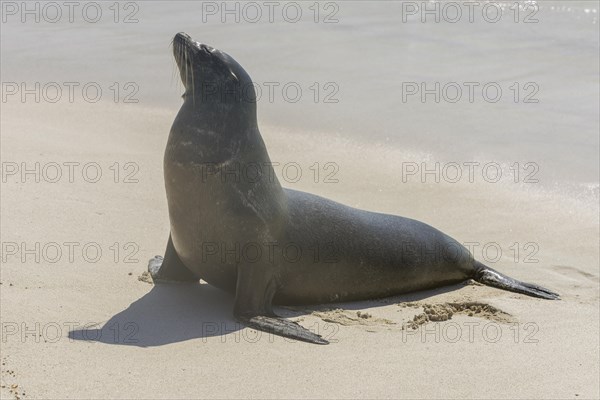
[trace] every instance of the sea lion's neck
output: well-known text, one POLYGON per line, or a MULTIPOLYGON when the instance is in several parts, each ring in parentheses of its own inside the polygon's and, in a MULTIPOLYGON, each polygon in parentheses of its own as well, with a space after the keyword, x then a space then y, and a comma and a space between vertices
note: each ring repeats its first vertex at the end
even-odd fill
POLYGON ((168 143, 168 148, 185 152, 193 152, 189 155, 196 159, 201 158, 203 162, 225 163, 233 161, 246 164, 255 163, 262 165, 271 162, 258 128, 255 109, 255 104, 224 104, 220 103, 200 104, 192 98, 187 98, 174 121, 168 143))

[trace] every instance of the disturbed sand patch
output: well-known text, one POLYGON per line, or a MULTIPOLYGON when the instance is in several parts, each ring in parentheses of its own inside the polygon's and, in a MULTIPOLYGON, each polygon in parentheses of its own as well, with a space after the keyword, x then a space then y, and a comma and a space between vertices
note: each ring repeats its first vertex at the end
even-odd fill
POLYGON ((354 312, 340 309, 331 309, 333 310, 317 311, 313 311, 311 314, 322 319, 323 321, 337 324, 345 326, 360 325, 366 326, 385 325, 395 325, 396 323, 388 319, 383 318, 373 317, 370 313, 359 311, 354 312))
POLYGON ((26 396, 26 393, 22 387, 16 382, 17 376, 14 370, 8 368, 7 365, 9 355, 1 358, 1 378, 0 391, 2 394, 0 397, 4 399, 7 398, 12 398, 16 400, 20 400, 26 396), (8 393, 8 397, 5 393, 6 390, 8 393), (15 382, 9 384, 8 381, 15 382))
POLYGON ((152 284, 154 283, 152 278, 149 272, 148 271, 144 271, 141 275, 138 276, 138 280, 145 283, 152 284))
POLYGON ((514 318, 509 314, 497 308, 485 303, 468 301, 469 302, 450 302, 434 304, 413 302, 399 304, 400 307, 423 308, 423 312, 414 316, 412 320, 406 322, 402 325, 402 329, 416 329, 420 326, 430 322, 438 322, 450 320, 453 315, 466 315, 470 317, 478 317, 502 323, 507 323, 514 322, 514 318))

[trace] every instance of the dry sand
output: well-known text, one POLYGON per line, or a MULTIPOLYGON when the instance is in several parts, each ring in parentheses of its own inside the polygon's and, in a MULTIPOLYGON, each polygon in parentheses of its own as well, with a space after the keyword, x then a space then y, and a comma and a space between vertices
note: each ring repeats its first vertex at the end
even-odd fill
POLYGON ((317 161, 339 164, 338 184, 315 183, 311 177, 283 185, 330 197, 350 205, 417 218, 435 226, 463 242, 499 243, 504 256, 492 266, 518 279, 535 282, 562 294, 563 301, 544 301, 471 283, 376 301, 297 308, 278 308, 278 312, 318 331, 332 342, 328 347, 289 341, 239 326, 232 318, 232 297, 205 284, 154 286, 140 279, 149 258, 162 253, 169 230, 162 172, 162 151, 176 110, 99 103, 86 105, 8 104, 2 106, 2 162, 39 162, 51 179, 50 163, 79 162, 72 184, 68 179, 66 166, 59 182, 35 181, 35 176, 11 175, 2 186, 2 243, 16 243, 17 255, 4 248, 0 290, 2 309, 2 398, 553 398, 599 398, 599 362, 598 205, 516 185, 402 183, 398 175, 400 161, 416 156, 396 150, 313 133, 297 133, 273 126, 261 126, 272 160, 299 162, 305 169, 317 161), (93 161, 100 165, 103 175, 96 184, 84 181, 80 167, 93 161), (536 242, 538 263, 524 263, 524 243, 536 242), (509 247, 517 241, 522 250, 516 263, 509 247), (38 261, 34 253, 22 255, 23 245, 33 250, 39 241, 38 261), (78 242, 71 261, 65 242, 78 242), (139 182, 123 182, 129 172, 139 182), (115 184, 113 163, 121 172, 115 184), (99 258, 93 252, 98 246, 103 251, 99 258))

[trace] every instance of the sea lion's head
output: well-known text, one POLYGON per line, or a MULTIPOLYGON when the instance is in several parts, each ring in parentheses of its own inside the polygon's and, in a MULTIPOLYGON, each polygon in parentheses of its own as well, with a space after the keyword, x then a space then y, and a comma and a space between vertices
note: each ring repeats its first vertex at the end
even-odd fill
POLYGON ((242 66, 226 53, 207 45, 195 41, 188 35, 184 33, 178 33, 173 40, 173 50, 175 59, 179 69, 181 78, 186 90, 183 96, 186 101, 192 99, 195 105, 204 104, 215 105, 221 108, 230 108, 234 105, 247 104, 252 104, 252 110, 256 101, 256 96, 252 80, 242 66))

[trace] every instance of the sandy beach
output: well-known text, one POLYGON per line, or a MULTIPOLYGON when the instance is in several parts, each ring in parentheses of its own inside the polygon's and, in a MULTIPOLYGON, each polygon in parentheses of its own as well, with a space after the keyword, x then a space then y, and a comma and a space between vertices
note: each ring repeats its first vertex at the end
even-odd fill
POLYGON ((85 23, 29 24, 11 20, 2 24, 1 183, 1 399, 74 398, 353 398, 594 399, 600 397, 598 138, 598 3, 575 1, 571 11, 559 9, 567 2, 543 2, 537 26, 494 28, 486 39, 479 36, 490 24, 412 24, 396 21, 404 36, 389 27, 396 26, 388 8, 341 4, 336 26, 306 23, 206 24, 186 11, 196 2, 139 2, 139 24, 85 23), (378 300, 299 307, 277 307, 275 311, 332 341, 327 347, 301 343, 244 327, 232 318, 233 297, 207 284, 154 285, 145 278, 148 259, 163 252, 170 229, 161 163, 169 129, 180 106, 182 92, 169 46, 173 34, 183 30, 235 55, 257 82, 298 82, 306 94, 299 103, 263 99, 258 106, 261 131, 282 186, 325 196, 350 206, 409 217, 429 223, 471 248, 476 258, 514 278, 539 284, 561 294, 562 301, 546 301, 469 282, 459 285, 378 300), (401 102, 395 73, 407 81, 498 81, 506 89, 514 82, 540 84, 538 105, 503 99, 497 103, 401 102), (9 95, 6 83, 71 82, 97 82, 105 95, 97 102, 86 101, 76 92, 74 101, 9 95), (338 103, 314 102, 309 85, 333 81, 339 84, 338 103), (447 167, 451 162, 463 167, 464 176, 456 181, 443 173, 422 175, 422 168, 447 167), (508 32, 522 38, 521 44, 501 39, 489 56, 475 50, 508 32), (136 103, 123 102, 127 81, 137 84, 136 103), (503 177, 494 180, 481 168, 498 164, 503 177), (468 162, 478 162, 471 182, 466 176, 468 162), (113 101, 112 83, 120 83, 119 101, 113 101), (303 172, 300 177, 284 167, 293 163, 303 172))

